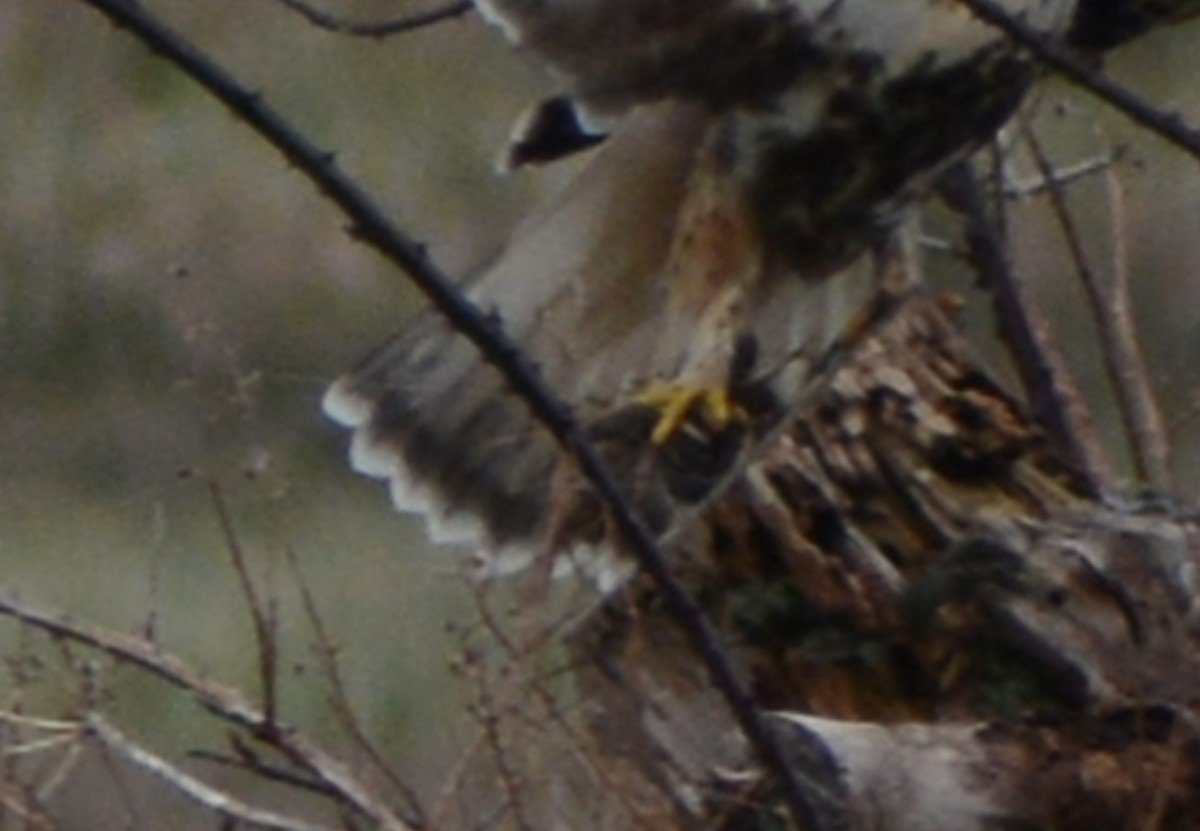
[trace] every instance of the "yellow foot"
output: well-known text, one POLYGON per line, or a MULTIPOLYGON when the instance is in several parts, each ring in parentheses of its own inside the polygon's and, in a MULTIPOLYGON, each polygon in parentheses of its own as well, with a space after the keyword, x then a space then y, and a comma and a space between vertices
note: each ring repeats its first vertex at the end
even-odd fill
POLYGON ((657 381, 650 384, 638 397, 638 403, 660 411, 659 419, 651 435, 652 442, 656 445, 665 444, 684 424, 690 415, 697 411, 703 417, 706 425, 716 430, 722 430, 732 425, 746 420, 746 414, 733 398, 728 389, 692 384, 657 381))

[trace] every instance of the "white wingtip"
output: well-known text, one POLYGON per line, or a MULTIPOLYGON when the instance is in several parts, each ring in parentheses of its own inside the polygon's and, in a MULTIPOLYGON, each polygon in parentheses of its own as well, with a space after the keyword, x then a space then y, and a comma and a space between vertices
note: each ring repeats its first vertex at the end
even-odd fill
MULTIPOLYGON (((352 468, 365 476, 388 481, 391 500, 399 511, 423 516, 428 537, 434 543, 479 546, 474 557, 476 577, 489 580, 513 576, 528 568, 538 552, 528 544, 511 544, 493 548, 486 545, 487 534, 482 519, 466 513, 454 513, 411 473, 397 449, 373 435, 369 426, 374 412, 371 402, 352 391, 343 378, 330 387, 322 401, 322 408, 331 419, 353 430, 349 454, 352 468)), ((617 556, 610 548, 580 545, 557 556, 553 573, 554 579, 575 576, 590 584, 604 596, 621 587, 636 570, 632 561, 617 556)))
MULTIPOLYGON (((574 577, 590 585, 599 595, 606 596, 622 587, 637 571, 635 562, 628 558, 620 557, 609 547, 601 546, 580 545, 556 555, 551 577, 556 580, 574 577)), ((537 549, 527 545, 507 545, 499 549, 479 550, 474 557, 475 574, 478 578, 487 580, 511 577, 529 569, 539 554, 537 549)))
MULTIPOLYGON (((376 439, 366 427, 354 427, 349 453, 350 464, 354 470, 372 478, 392 480, 401 475, 402 462, 397 453, 386 445, 376 439)), ((413 505, 414 510, 420 509, 421 505, 413 505)))
MULTIPOLYGON (((399 511, 423 516, 430 541, 437 544, 465 544, 478 545, 486 539, 483 522, 476 517, 462 513, 451 515, 427 487, 412 474, 398 450, 375 436, 369 427, 374 411, 372 402, 352 390, 346 378, 334 382, 322 399, 322 409, 330 419, 353 430, 349 453, 350 464, 354 470, 369 477, 387 481, 392 502, 399 511)), ((521 564, 510 564, 502 570, 506 573, 514 572, 531 559, 527 552, 521 564)))
POLYGON ((358 428, 367 423, 372 416, 373 406, 369 400, 351 390, 348 377, 344 377, 339 379, 327 389, 321 403, 322 411, 335 422, 349 428, 358 428))

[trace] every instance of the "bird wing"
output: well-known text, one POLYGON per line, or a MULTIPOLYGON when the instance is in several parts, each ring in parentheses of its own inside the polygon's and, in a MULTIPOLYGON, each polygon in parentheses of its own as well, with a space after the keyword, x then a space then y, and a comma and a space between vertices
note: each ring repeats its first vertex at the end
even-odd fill
MULTIPOLYGON (((503 255, 471 284, 468 295, 497 321, 586 426, 658 379, 716 386, 727 382, 741 340, 753 341, 756 367, 787 381, 783 398, 865 302, 871 282, 841 278, 845 268, 893 226, 903 207, 919 198, 939 171, 990 135, 1017 106, 1035 73, 1018 51, 957 3, 940 0, 619 0, 486 0, 482 6, 515 40, 559 69, 589 106, 607 107, 617 118, 616 130, 564 194, 523 228, 503 255)), ((544 546, 554 500, 555 446, 489 365, 436 315, 428 314, 333 385, 324 402, 330 416, 354 430, 351 459, 358 470, 388 480, 397 506, 426 515, 433 540, 478 544, 495 572, 520 566, 544 546)), ((1006 7, 1048 27, 1063 27, 1075 0, 1005 0, 1006 7)))
MULTIPOLYGON (((810 356, 841 327, 856 304, 842 301, 843 289, 812 281, 780 280, 764 259, 734 178, 720 158, 723 118, 699 106, 665 103, 636 109, 559 198, 517 234, 502 256, 473 282, 468 294, 523 350, 546 382, 586 424, 633 397, 653 379, 724 385, 736 340, 747 331, 770 348, 763 365, 810 356)), ((526 565, 543 544, 552 506, 557 447, 493 368, 437 315, 431 312, 367 357, 331 387, 322 403, 328 416, 353 430, 351 461, 358 471, 387 480, 397 508, 424 515, 434 542, 462 542, 478 546, 491 573, 506 573, 526 565)))
MULTIPOLYGON (((664 305, 666 286, 660 279, 697 149, 695 135, 709 128, 711 117, 695 108, 666 105, 635 113, 555 202, 521 230, 500 258, 475 281, 468 294, 526 351, 548 385, 571 404, 610 400, 638 377, 654 370, 638 358, 654 347, 655 312, 664 305)), ((497 372, 483 361, 476 349, 431 312, 370 355, 328 391, 323 408, 333 419, 353 429, 352 465, 361 472, 389 480, 394 501, 400 509, 425 515, 433 539, 481 544, 502 571, 525 561, 547 513, 555 451, 551 438, 533 423, 524 404, 512 395, 497 372)))

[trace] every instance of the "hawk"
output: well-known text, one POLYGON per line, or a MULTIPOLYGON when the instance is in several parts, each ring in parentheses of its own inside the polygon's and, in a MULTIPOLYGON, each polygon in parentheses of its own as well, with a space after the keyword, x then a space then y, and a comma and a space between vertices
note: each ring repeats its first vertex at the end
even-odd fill
MULTIPOLYGON (((718 431, 738 421, 754 422, 753 394, 791 402, 824 354, 874 295, 875 279, 862 256, 887 237, 939 173, 990 137, 1016 109, 1036 75, 1036 66, 999 31, 979 20, 958 0, 476 0, 479 11, 516 45, 546 61, 566 91, 540 109, 509 158, 519 164, 602 143, 574 182, 523 226, 497 261, 469 280, 464 289, 526 352, 547 382, 599 436, 635 404, 659 411, 635 436, 641 444, 668 445, 694 421, 718 431)), ((437 316, 429 313, 335 383, 323 401, 327 414, 353 430, 351 461, 359 471, 388 480, 396 506, 425 515, 433 540, 474 543, 494 574, 520 567, 549 545, 580 555, 598 538, 584 534, 552 541, 557 453, 552 441, 472 347, 437 316)), ((1060 38, 1075 25, 1076 0, 1004 0, 1004 8, 1039 30, 1060 38)), ((585 566, 595 558, 568 556, 557 561, 585 566)), ((684 484, 671 492, 685 501, 696 496, 684 484)))

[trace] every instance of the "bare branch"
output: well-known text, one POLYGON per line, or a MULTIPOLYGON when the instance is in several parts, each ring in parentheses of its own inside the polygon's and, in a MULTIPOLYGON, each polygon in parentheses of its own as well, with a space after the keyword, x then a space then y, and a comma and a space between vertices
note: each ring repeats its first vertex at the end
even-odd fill
POLYGON ((328 827, 317 825, 249 805, 199 780, 132 740, 99 713, 89 713, 85 720, 90 733, 109 750, 219 816, 255 827, 277 831, 334 831, 328 827))
POLYGON ((237 535, 218 483, 210 479, 206 484, 222 534, 226 549, 229 554, 238 582, 251 617, 258 649, 258 661, 265 719, 272 724, 276 716, 276 684, 278 656, 274 620, 264 608, 250 575, 244 551, 237 535))
POLYGON ((69 745, 56 764, 41 779, 36 786, 36 796, 41 801, 47 801, 68 779, 70 774, 83 757, 82 750, 84 745, 80 742, 74 742, 69 745))
POLYGON ((1159 136, 1200 161, 1200 130, 1191 127, 1177 114, 1154 107, 1142 97, 1108 78, 1080 57, 1010 13, 994 0, 959 0, 981 19, 1007 33, 1011 38, 1065 78, 1095 95, 1138 124, 1159 136))
POLYGON ((1134 404, 1131 439, 1136 453, 1147 472, 1148 483, 1161 493, 1173 493, 1173 482, 1170 466, 1170 444, 1163 415, 1157 402, 1137 333, 1130 296, 1129 254, 1127 233, 1128 221, 1123 188, 1115 170, 1110 168, 1106 173, 1113 230, 1112 277, 1106 310, 1109 323, 1107 330, 1116 340, 1115 347, 1121 357, 1121 384, 1134 404))
POLYGON ((456 0, 427 11, 407 14, 393 19, 369 22, 359 22, 346 20, 300 0, 275 0, 280 4, 299 14, 317 27, 333 32, 352 36, 379 39, 412 31, 465 15, 474 9, 473 0, 456 0))
POLYGON ((6 813, 10 813, 32 831, 58 831, 59 825, 37 805, 32 802, 27 794, 23 793, 18 789, 10 786, 5 782, 0 782, 0 819, 6 813))
MULTIPOLYGON (((1009 352, 1029 400, 1034 419, 1058 442, 1086 479, 1093 494, 1102 493, 1113 480, 1112 465, 1096 433, 1093 419, 1084 397, 1073 379, 1062 352, 1044 318, 1030 300, 1020 278, 1013 270, 996 222, 989 214, 982 188, 969 162, 963 161, 947 172, 940 184, 940 194, 965 220, 964 232, 968 253, 981 281, 991 294, 1000 339, 1009 352)), ((1050 188, 1053 181, 1043 178, 1043 183, 1050 188)))
POLYGON ((68 777, 80 758, 84 728, 80 721, 71 719, 54 719, 27 715, 19 712, 0 710, 0 723, 10 729, 0 740, 0 757, 6 761, 6 769, 0 789, 0 802, 16 813, 25 812, 24 817, 35 828, 48 827, 49 819, 40 814, 40 807, 68 777), (35 755, 42 756, 46 761, 36 772, 24 777, 17 793, 5 793, 6 785, 19 781, 15 768, 7 764, 18 757, 26 757, 35 755), (61 753, 50 753, 62 749, 61 753))
POLYGON ((1122 421, 1133 450, 1133 460, 1138 477, 1147 484, 1166 493, 1170 479, 1166 463, 1165 441, 1161 417, 1145 379, 1146 372, 1135 337, 1122 329, 1132 327, 1127 301, 1114 297, 1114 288, 1106 288, 1090 263, 1078 229, 1061 188, 1055 184, 1053 169, 1038 139, 1030 132, 1024 136, 1039 171, 1050 185, 1047 194, 1074 263, 1099 334, 1098 343, 1108 378, 1113 387, 1122 421))
POLYGON ((205 750, 190 750, 187 757, 224 767, 233 768, 272 782, 279 783, 291 788, 307 791, 323 796, 336 798, 338 793, 323 783, 298 774, 294 771, 265 761, 259 754, 247 752, 249 748, 235 737, 234 744, 238 753, 237 757, 222 753, 205 750))
POLYGON ((10 711, 0 710, 0 722, 59 734, 77 732, 80 726, 78 721, 66 719, 53 719, 26 715, 10 711))
MULTIPOLYGON (((533 831, 534 827, 527 816, 521 796, 521 778, 509 758, 508 742, 504 740, 499 715, 491 701, 490 692, 486 683, 479 681, 478 686, 481 699, 479 705, 470 708, 471 713, 480 725, 483 741, 496 765, 496 770, 503 796, 503 805, 513 816, 515 825, 519 831, 533 831)), ((482 668, 474 667, 476 674, 482 673, 482 668)))
POLYGON ((294 551, 289 548, 285 551, 288 564, 301 593, 302 604, 316 638, 316 648, 324 669, 324 675, 330 686, 330 705, 341 727, 378 772, 382 774, 404 800, 416 826, 430 827, 415 791, 406 784, 371 740, 352 706, 333 639, 328 632, 315 599, 301 570, 294 551))
POLYGON ((1010 180, 1003 183, 1002 191, 1004 196, 1013 199, 1023 199, 1042 194, 1053 185, 1066 186, 1099 173, 1106 173, 1125 155, 1124 148, 1118 147, 1110 152, 1067 166, 1059 166, 1055 168, 1053 182, 1049 182, 1040 176, 1021 181, 1010 180))
POLYGON ((142 638, 67 619, 61 615, 36 609, 9 596, 0 595, 0 615, 13 618, 28 626, 63 640, 84 645, 104 653, 121 663, 133 666, 193 696, 200 706, 224 721, 241 729, 283 754, 294 763, 308 771, 338 794, 340 801, 371 818, 387 831, 409 831, 410 826, 393 812, 374 790, 354 776, 347 765, 287 726, 270 720, 239 691, 201 674, 181 659, 161 650, 154 644, 142 638))
POLYGON ((289 160, 352 220, 350 233, 402 269, 449 323, 473 344, 531 410, 534 417, 552 435, 611 514, 616 532, 661 594, 662 601, 705 666, 714 685, 729 706, 742 731, 767 768, 778 776, 785 802, 800 826, 821 831, 823 824, 813 802, 812 789, 799 783, 796 773, 734 669, 732 661, 710 621, 672 573, 655 538, 634 509, 625 489, 610 475, 568 407, 542 380, 539 372, 494 320, 469 301, 428 257, 425 249, 397 226, 358 183, 339 169, 330 153, 324 152, 254 93, 139 5, 125 0, 79 0, 97 10, 194 79, 289 160))

